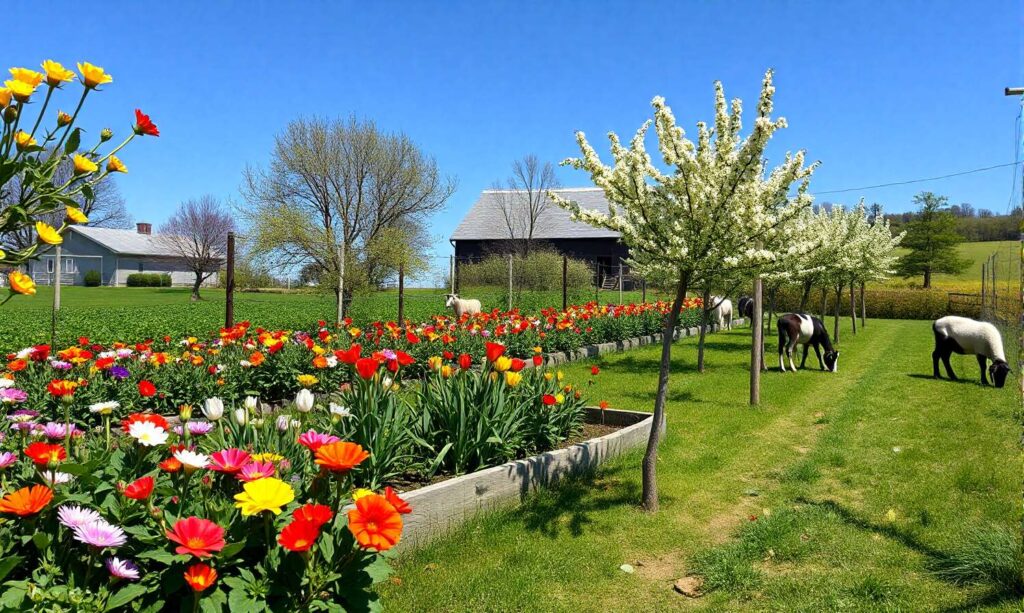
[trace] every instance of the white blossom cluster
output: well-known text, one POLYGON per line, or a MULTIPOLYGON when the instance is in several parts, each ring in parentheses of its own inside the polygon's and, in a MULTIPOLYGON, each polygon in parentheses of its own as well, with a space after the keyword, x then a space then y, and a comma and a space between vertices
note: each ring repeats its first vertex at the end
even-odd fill
POLYGON ((626 148, 615 133, 608 134, 614 165, 605 165, 581 131, 576 136, 583 157, 566 159, 563 164, 588 171, 594 184, 602 189, 610 204, 607 212, 588 210, 551 192, 550 197, 580 221, 619 232, 622 240, 630 249, 630 267, 648 280, 673 281, 685 273, 692 285, 737 272, 769 274, 789 269, 798 257, 815 249, 816 239, 809 231, 811 198, 807 191, 809 178, 817 164, 804 165, 804 151, 788 154, 778 167, 767 169, 764 155, 766 146, 775 131, 786 126, 784 118, 771 119, 773 94, 772 71, 766 72, 752 132, 742 139, 742 105, 738 99, 727 105, 721 82, 716 84, 714 129, 699 121, 696 144, 687 138, 662 97, 653 98, 655 128, 661 160, 672 172, 663 172, 655 166, 644 145, 650 119, 639 129, 626 148), (798 184, 795 196, 789 196, 792 185, 798 184))

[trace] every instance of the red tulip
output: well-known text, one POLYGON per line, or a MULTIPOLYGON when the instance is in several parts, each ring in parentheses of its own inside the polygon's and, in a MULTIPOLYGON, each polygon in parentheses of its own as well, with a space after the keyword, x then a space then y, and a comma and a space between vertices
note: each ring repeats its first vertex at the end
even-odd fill
POLYGON ((486 357, 487 361, 492 363, 504 354, 506 347, 503 345, 496 343, 487 342, 485 346, 486 352, 486 357))
POLYGON ((360 358, 355 363, 356 370, 359 376, 364 379, 369 379, 373 377, 379 367, 379 363, 375 360, 371 358, 360 358))
POLYGON ((462 353, 459 357, 458 361, 459 365, 462 370, 467 370, 471 368, 473 361, 472 357, 468 354, 462 353))

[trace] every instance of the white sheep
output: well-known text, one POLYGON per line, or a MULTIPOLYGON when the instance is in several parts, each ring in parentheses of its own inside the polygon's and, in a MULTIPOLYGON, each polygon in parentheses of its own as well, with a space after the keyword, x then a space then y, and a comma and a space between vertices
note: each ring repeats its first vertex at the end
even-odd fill
POLYGON ((727 329, 731 330, 733 317, 733 307, 730 299, 722 297, 711 296, 709 304, 713 306, 709 313, 709 317, 710 321, 717 324, 719 329, 727 326, 727 329))
POLYGON ((935 348, 932 354, 933 362, 933 376, 939 379, 939 359, 943 361, 947 374, 952 381, 957 379, 950 365, 950 356, 953 352, 963 355, 976 355, 980 367, 982 384, 987 385, 986 370, 987 359, 993 361, 988 370, 996 387, 1000 388, 1004 386, 1007 375, 1010 371, 1004 352, 1001 336, 997 328, 992 324, 958 316, 945 316, 933 322, 933 330, 935 338, 935 348))
POLYGON ((446 308, 453 308, 456 319, 461 319, 463 314, 475 315, 481 312, 481 304, 479 300, 475 299, 461 299, 456 293, 446 294, 446 308))

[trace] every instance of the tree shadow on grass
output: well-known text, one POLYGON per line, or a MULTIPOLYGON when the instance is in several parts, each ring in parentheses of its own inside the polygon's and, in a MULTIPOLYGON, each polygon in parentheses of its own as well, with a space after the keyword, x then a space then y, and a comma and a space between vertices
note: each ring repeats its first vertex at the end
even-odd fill
POLYGON ((641 497, 641 488, 638 480, 627 475, 621 470, 607 471, 591 471, 565 478, 549 489, 534 496, 522 507, 519 513, 525 528, 551 538, 559 536, 564 529, 574 537, 583 536, 587 526, 593 523, 591 514, 624 505, 639 505, 641 497))
MULTIPOLYGON (((843 522, 859 530, 886 537, 923 556, 926 560, 926 567, 933 571, 950 565, 954 560, 955 554, 943 551, 922 542, 915 535, 892 524, 877 523, 857 514, 846 507, 832 500, 813 500, 798 496, 796 502, 834 514, 843 522)), ((973 583, 989 587, 986 591, 970 598, 965 603, 940 609, 949 613, 974 610, 983 606, 992 606, 1011 601, 1021 602, 1021 590, 990 580, 979 578, 973 583)), ((949 579, 942 574, 933 572, 930 576, 962 588, 964 583, 949 579)))

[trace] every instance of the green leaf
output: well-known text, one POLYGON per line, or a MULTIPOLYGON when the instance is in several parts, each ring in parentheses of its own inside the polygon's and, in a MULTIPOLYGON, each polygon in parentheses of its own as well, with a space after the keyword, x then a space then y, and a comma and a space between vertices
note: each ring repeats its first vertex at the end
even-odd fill
POLYGON ((178 561, 186 561, 189 557, 181 555, 177 555, 171 552, 164 550, 148 550, 138 555, 138 558, 143 559, 150 559, 167 565, 171 565, 178 561))
POLYGON ((18 565, 23 559, 21 556, 13 555, 0 561, 0 582, 8 575, 10 571, 18 565))
POLYGON ((320 541, 319 549, 325 562, 331 562, 335 551, 333 539, 328 535, 320 541))
POLYGON ((108 599, 105 610, 112 611, 124 606, 145 593, 151 589, 147 586, 142 584, 128 584, 115 593, 108 599))
POLYGON ((27 593, 27 582, 22 581, 9 584, 10 586, 0 597, 0 605, 5 609, 20 610, 24 610, 23 602, 27 593))
POLYGON ((83 196, 87 201, 91 201, 95 199, 94 191, 91 185, 87 184, 83 184, 81 188, 83 196))
POLYGON ((231 611, 254 611, 262 609, 258 602, 254 599, 243 589, 236 588, 231 590, 228 596, 228 606, 231 611))
POLYGON ((239 541, 241 542, 230 543, 224 547, 220 554, 220 559, 227 560, 231 559, 244 549, 247 541, 239 541))
POLYGON ((45 551, 50 544, 51 538, 48 533, 41 532, 37 532, 33 535, 32 540, 36 547, 41 551, 45 551))
POLYGON ((220 613, 228 602, 227 595, 222 590, 218 589, 204 596, 200 601, 201 609, 206 613, 220 613))
POLYGON ((69 155, 78 150, 81 140, 81 128, 75 128, 70 134, 64 146, 64 153, 69 155))
POLYGON ((374 583, 378 583, 388 578, 392 573, 392 568, 388 563, 387 559, 382 556, 376 556, 372 562, 366 566, 364 570, 370 577, 374 583))

